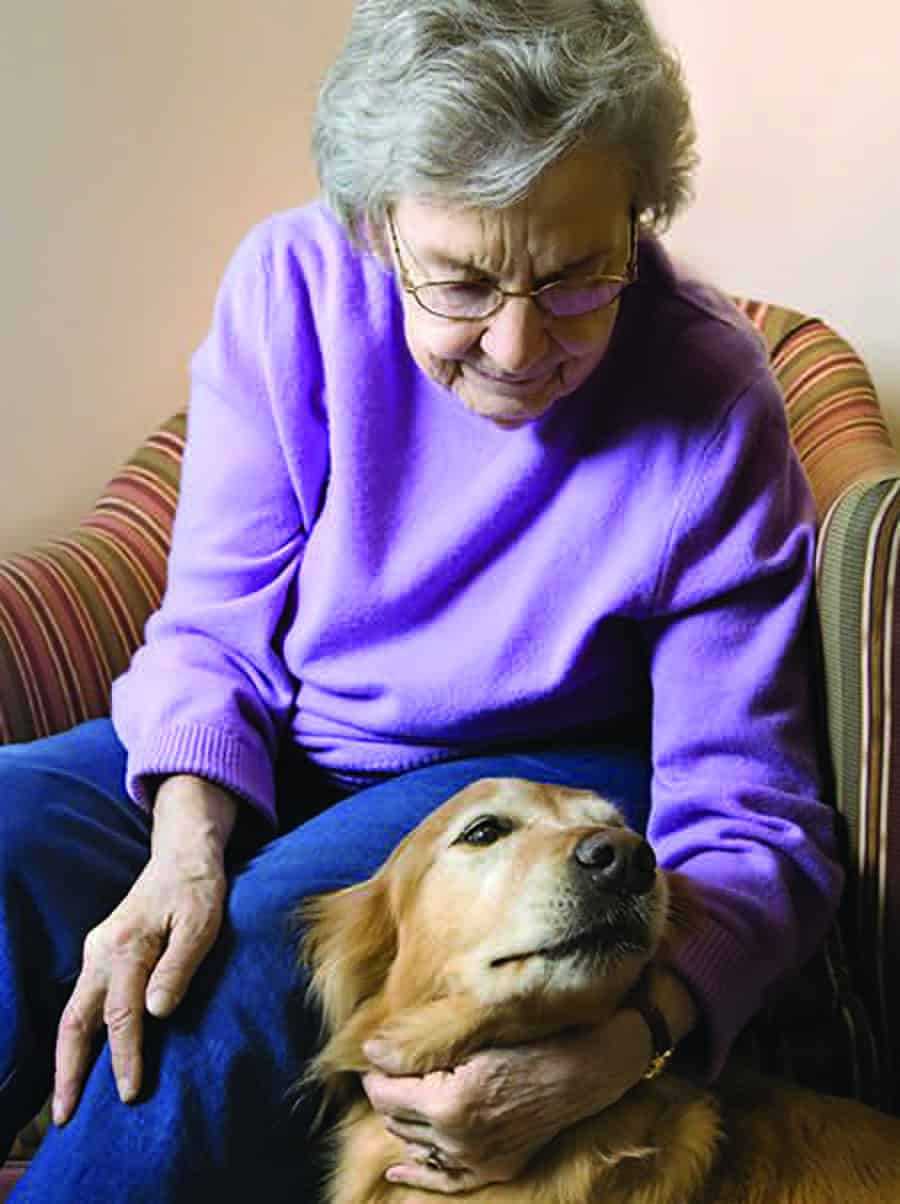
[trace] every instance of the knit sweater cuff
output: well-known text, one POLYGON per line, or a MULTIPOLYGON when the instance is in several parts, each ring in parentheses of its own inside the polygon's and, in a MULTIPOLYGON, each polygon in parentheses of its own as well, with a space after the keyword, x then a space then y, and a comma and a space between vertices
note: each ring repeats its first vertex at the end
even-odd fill
POLYGON ((193 724, 166 728, 140 748, 129 749, 126 777, 126 788, 131 798, 146 809, 151 807, 148 779, 162 775, 193 774, 218 784, 242 798, 257 810, 272 830, 276 824, 274 777, 271 759, 264 747, 248 743, 243 737, 216 727, 193 724))
POLYGON ((698 1039, 691 1048, 699 1057, 698 1073, 707 1081, 713 1081, 721 1071, 736 1037, 760 1005, 766 982, 754 978, 746 949, 726 930, 711 922, 704 926, 703 932, 679 945, 676 951, 664 960, 667 967, 680 977, 691 992, 700 1013, 698 1039))

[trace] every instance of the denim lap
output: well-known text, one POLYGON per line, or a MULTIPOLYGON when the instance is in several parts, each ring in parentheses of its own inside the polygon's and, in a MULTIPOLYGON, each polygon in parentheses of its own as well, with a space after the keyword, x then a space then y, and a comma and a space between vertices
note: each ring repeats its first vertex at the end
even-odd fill
MULTIPOLYGON (((318 1021, 305 1000, 305 975, 296 960, 298 932, 291 918, 300 899, 370 877, 408 831, 455 792, 481 777, 512 776, 596 789, 622 806, 632 827, 644 827, 649 795, 649 766, 641 751, 576 747, 505 752, 434 765, 379 782, 340 800, 260 848, 232 876, 223 931, 174 1016, 167 1022, 146 1021, 145 1089, 137 1105, 119 1103, 106 1049, 97 1060, 74 1118, 64 1130, 52 1130, 13 1198, 19 1201, 147 1200, 159 1204, 191 1200, 207 1190, 227 1200, 263 1187, 268 1200, 314 1192, 319 1169, 307 1131, 310 1109, 292 1106, 291 1090, 318 1038, 318 1021)), ((30 866, 10 876, 34 892, 33 930, 16 932, 11 922, 0 934, 0 983, 21 982, 24 961, 31 976, 28 990, 0 990, 0 1026, 24 1041, 29 1003, 38 993, 53 1001, 40 1017, 45 1033, 31 1035, 26 1047, 5 1051, 18 1091, 0 1087, 0 1141, 4 1115, 47 1090, 52 1034, 62 999, 57 978, 83 940, 83 925, 96 923, 126 891, 147 855, 148 819, 124 794, 124 754, 108 721, 95 721, 61 737, 0 750, 0 783, 5 805, 30 808, 30 866)), ((282 778, 282 809, 289 814, 293 804, 290 778, 282 778)), ((309 782, 297 781, 297 800, 308 798, 309 782)), ((0 865, 4 825, 0 817, 0 865)))

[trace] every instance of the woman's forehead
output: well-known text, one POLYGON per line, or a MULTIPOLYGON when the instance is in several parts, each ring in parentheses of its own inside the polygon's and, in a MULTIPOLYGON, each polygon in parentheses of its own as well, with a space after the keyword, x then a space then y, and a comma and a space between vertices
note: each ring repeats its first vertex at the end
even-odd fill
POLYGON ((395 206, 395 217, 403 238, 422 265, 436 270, 473 266, 501 271, 529 259, 536 273, 547 274, 603 257, 627 245, 630 206, 629 175, 621 161, 608 153, 593 151, 570 156, 546 170, 523 201, 504 209, 466 207, 432 198, 402 197, 395 206))

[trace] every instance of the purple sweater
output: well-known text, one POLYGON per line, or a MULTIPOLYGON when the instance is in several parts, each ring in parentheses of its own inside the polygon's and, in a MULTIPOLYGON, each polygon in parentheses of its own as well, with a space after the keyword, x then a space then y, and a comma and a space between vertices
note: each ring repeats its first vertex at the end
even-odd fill
POLYGON ((273 760, 283 739, 295 741, 329 774, 354 783, 499 745, 558 737, 652 713, 653 804, 648 834, 663 865, 686 872, 702 891, 709 922, 680 951, 676 966, 703 1008, 713 1071, 769 985, 811 953, 829 925, 841 886, 830 808, 822 804, 812 720, 806 622, 813 568, 814 511, 762 344, 727 300, 676 271, 653 238, 641 242, 640 282, 626 293, 608 355, 587 383, 533 424, 512 431, 496 428, 422 373, 406 348, 398 286, 376 260, 355 250, 326 208, 316 204, 264 221, 241 244, 223 280, 210 334, 193 359, 188 439, 165 596, 129 669, 113 686, 113 721, 128 752, 128 789, 146 804, 145 776, 188 771, 222 783, 274 820, 273 760))

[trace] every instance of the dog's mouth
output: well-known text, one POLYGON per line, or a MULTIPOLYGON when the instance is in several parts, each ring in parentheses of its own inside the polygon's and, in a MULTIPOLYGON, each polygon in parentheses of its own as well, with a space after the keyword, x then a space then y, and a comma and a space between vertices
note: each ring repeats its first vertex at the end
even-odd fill
POLYGON ((648 954, 652 942, 646 922, 636 914, 618 918, 615 922, 603 921, 586 926, 560 940, 528 950, 504 955, 491 960, 490 967, 495 968, 537 957, 550 961, 558 961, 569 958, 585 957, 615 960, 629 954, 648 954))

